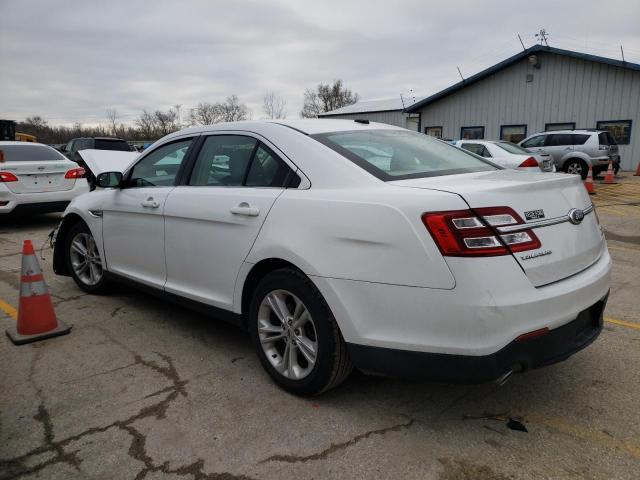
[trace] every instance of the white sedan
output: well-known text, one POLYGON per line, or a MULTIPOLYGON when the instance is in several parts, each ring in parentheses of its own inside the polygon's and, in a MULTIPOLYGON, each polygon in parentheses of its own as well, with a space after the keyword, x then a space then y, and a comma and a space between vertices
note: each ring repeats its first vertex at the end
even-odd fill
POLYGON ((55 149, 46 145, 35 143, 8 141, 1 141, 0 146, 0 218, 4 215, 63 211, 71 200, 77 196, 89 191, 88 183, 84 177, 85 171, 74 162, 70 161, 55 149))
POLYGON ((83 291, 100 293, 111 280, 122 280, 192 305, 248 328, 263 367, 281 387, 298 394, 316 394, 342 383, 354 366, 368 372, 460 382, 490 381, 562 360, 591 343, 599 335, 610 282, 611 260, 590 200, 578 177, 506 170, 436 139, 388 125, 329 119, 273 122, 238 122, 186 129, 161 139, 123 172, 104 172, 98 175, 99 189, 72 201, 56 234, 54 265, 55 273, 71 276, 83 291))
POLYGON ((552 157, 546 153, 538 154, 533 154, 521 147, 513 143, 505 141, 473 140, 458 140, 453 144, 459 147, 488 159, 493 162, 506 168, 537 171, 552 172, 556 171, 552 157))

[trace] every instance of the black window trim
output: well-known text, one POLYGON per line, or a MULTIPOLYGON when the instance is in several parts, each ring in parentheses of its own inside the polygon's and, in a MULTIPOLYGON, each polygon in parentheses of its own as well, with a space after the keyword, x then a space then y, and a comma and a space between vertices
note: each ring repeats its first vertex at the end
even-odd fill
POLYGON ((460 139, 463 140, 484 140, 485 136, 485 127, 483 126, 477 125, 479 126, 461 126, 460 131, 460 139), (482 137, 477 139, 464 139, 463 136, 463 130, 466 129, 478 129, 478 128, 482 130, 482 137))
MULTIPOLYGON (((625 120, 602 120, 596 122, 596 129, 599 130, 608 131, 606 128, 600 127, 600 124, 605 123, 629 123, 629 133, 627 138, 627 142, 619 142, 614 138, 618 146, 619 145, 631 145, 631 137, 633 125, 633 122, 630 118, 625 120)), ((609 132, 612 136, 614 135, 610 132, 609 132)))
POLYGON ((526 124, 510 124, 506 125, 501 125, 500 128, 500 135, 499 140, 502 141, 508 141, 503 138, 503 131, 505 128, 516 127, 524 127, 524 136, 522 140, 521 141, 527 138, 528 125, 526 124))
POLYGON ((439 137, 433 137, 441 139, 444 137, 443 132, 443 126, 441 125, 433 125, 431 126, 425 126, 424 129, 424 134, 428 136, 427 131, 429 129, 435 128, 439 128, 441 133, 441 136, 439 137))
POLYGON ((147 186, 141 187, 129 185, 134 168, 142 161, 158 149, 169 145, 187 140, 191 140, 191 144, 188 149, 186 157, 182 161, 174 179, 173 186, 180 185, 180 180, 184 173, 186 167, 193 155, 199 136, 197 135, 190 134, 180 137, 171 139, 171 140, 158 145, 149 150, 145 151, 141 157, 124 172, 123 176, 122 189, 141 188, 161 188, 167 186, 147 186))
POLYGON ((204 187, 212 187, 205 185, 190 185, 189 182, 193 173, 198 157, 203 146, 208 137, 213 136, 239 136, 251 138, 256 141, 242 176, 242 181, 241 185, 229 186, 217 186, 214 188, 272 188, 277 189, 296 188, 301 182, 300 176, 296 173, 297 167, 295 169, 279 155, 275 151, 253 132, 245 131, 227 131, 221 130, 212 132, 204 132, 198 136, 197 143, 194 142, 193 148, 189 150, 191 152, 182 164, 188 163, 183 170, 179 181, 175 186, 204 187), (286 167, 288 171, 283 182, 283 186, 274 187, 268 186, 246 186, 246 181, 257 151, 261 146, 282 165, 286 167))
POLYGON ((576 122, 552 122, 550 123, 545 123, 545 132, 547 132, 558 131, 556 130, 549 130, 549 126, 558 125, 571 125, 571 128, 563 128, 558 130, 574 130, 576 129, 576 122))

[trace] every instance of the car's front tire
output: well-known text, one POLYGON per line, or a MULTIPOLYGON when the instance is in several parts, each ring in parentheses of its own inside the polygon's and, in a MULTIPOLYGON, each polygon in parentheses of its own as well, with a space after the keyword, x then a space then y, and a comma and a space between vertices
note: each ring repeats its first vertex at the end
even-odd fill
POLYGON ((583 180, 585 180, 588 174, 588 166, 583 160, 577 159, 570 159, 565 163, 564 167, 564 171, 569 174, 580 175, 583 180))
POLYGON ((65 237, 65 257, 67 264, 67 270, 71 275, 77 286, 87 293, 96 294, 105 293, 107 286, 107 282, 100 255, 98 248, 90 230, 84 223, 79 222, 71 226, 65 237))
POLYGON ((316 395, 337 386, 345 380, 353 369, 344 340, 331 310, 314 284, 301 272, 292 268, 284 268, 272 272, 263 277, 254 290, 248 313, 248 326, 258 356, 264 368, 278 385, 289 392, 299 395, 316 395))

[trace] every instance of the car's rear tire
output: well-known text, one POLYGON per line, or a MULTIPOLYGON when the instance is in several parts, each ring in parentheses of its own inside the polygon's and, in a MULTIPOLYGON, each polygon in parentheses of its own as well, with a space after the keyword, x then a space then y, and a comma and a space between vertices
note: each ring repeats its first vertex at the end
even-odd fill
POLYGON ((107 282, 101 260, 100 253, 90 230, 83 222, 77 222, 69 228, 65 237, 65 244, 64 248, 67 270, 79 288, 88 293, 95 294, 105 293, 107 286, 107 282))
POLYGON ((289 392, 299 395, 316 395, 340 385, 349 375, 353 368, 346 345, 332 312, 315 285, 301 272, 292 268, 283 268, 269 273, 259 281, 253 293, 248 312, 248 327, 258 356, 264 368, 278 385, 289 392))
POLYGON ((583 160, 579 159, 570 159, 565 162, 563 169, 566 173, 580 175, 583 180, 587 178, 588 172, 588 166, 583 160))

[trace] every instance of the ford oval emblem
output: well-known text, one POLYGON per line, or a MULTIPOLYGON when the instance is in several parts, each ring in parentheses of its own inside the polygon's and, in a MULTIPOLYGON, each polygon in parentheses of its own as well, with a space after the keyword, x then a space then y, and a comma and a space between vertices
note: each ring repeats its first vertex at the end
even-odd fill
POLYGON ((573 208, 568 212, 568 216, 571 223, 575 225, 576 225, 580 224, 583 220, 585 215, 583 211, 579 209, 573 208))

